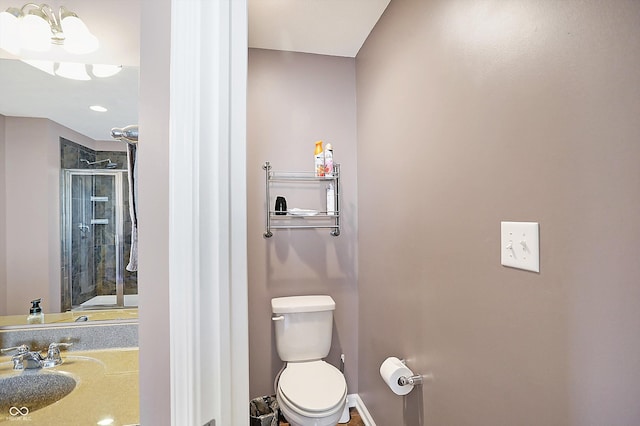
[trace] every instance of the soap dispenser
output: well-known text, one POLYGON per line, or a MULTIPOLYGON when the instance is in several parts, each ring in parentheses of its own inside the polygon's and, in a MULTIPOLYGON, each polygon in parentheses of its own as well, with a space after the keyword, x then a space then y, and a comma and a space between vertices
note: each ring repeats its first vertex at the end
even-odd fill
POLYGON ((35 299, 31 301, 32 305, 30 309, 30 313, 26 320, 28 324, 44 324, 44 315, 42 312, 42 308, 40 307, 41 299, 40 299, 35 299))

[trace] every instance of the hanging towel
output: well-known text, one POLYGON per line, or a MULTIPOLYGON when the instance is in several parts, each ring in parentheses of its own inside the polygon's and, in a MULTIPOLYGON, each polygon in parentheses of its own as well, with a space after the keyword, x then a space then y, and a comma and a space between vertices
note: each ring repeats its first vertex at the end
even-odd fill
POLYGON ((138 247, 137 224, 137 151, 137 145, 131 143, 127 143, 128 174, 129 190, 129 211, 132 223, 131 236, 131 245, 129 262, 125 269, 132 272, 133 272, 138 270, 138 247))

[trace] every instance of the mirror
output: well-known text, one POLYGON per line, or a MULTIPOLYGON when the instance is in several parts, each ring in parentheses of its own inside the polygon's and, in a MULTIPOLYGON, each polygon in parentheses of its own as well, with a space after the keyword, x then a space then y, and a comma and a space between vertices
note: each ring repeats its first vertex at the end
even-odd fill
MULTIPOLYGON (((62 238, 64 231, 61 216, 63 209, 61 198, 64 182, 61 165, 64 157, 60 143, 61 138, 97 153, 94 161, 103 159, 98 155, 103 152, 124 154, 126 144, 110 139, 110 129, 137 123, 140 7, 138 0, 110 0, 106 2, 88 2, 81 0, 48 2, 55 12, 62 6, 76 13, 99 40, 100 46, 96 52, 83 55, 71 55, 56 45, 48 52, 23 52, 25 59, 89 64, 86 69, 92 76, 92 64, 122 65, 122 71, 114 76, 83 81, 72 80, 49 74, 0 49, 0 147, 4 154, 0 170, 0 181, 6 189, 4 197, 0 202, 5 222, 4 229, 0 234, 4 248, 0 253, 0 264, 4 277, 0 278, 0 327, 15 323, 25 325, 30 306, 29 300, 42 297, 46 323, 72 321, 81 313, 62 313, 63 250, 62 238), (108 112, 96 112, 89 109, 92 104, 107 107, 108 112)), ((131 319, 137 317, 137 309, 118 309, 110 312, 89 310, 81 312, 91 320, 131 319)), ((92 169, 109 164, 82 163, 78 156, 76 164, 64 168, 92 169)), ((21 7, 27 2, 0 0, 0 12, 12 7, 21 7)), ((118 164, 117 169, 126 168, 126 164, 118 164)))

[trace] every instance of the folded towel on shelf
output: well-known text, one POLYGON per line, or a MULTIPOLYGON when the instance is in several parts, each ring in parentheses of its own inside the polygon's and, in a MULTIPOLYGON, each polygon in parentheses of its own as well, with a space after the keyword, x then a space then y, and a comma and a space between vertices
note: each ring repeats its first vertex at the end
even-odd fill
POLYGON ((318 210, 307 209, 295 208, 291 208, 288 210, 288 214, 295 216, 314 216, 318 214, 318 210))

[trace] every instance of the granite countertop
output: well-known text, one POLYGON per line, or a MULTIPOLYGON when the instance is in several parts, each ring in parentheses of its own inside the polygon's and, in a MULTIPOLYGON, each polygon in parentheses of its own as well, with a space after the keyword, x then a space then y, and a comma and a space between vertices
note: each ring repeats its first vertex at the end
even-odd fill
MULTIPOLYGON (((124 309, 87 310, 68 311, 61 313, 44 313, 45 324, 68 323, 73 323, 79 316, 87 316, 88 322, 97 321, 120 320, 130 320, 138 318, 138 308, 128 308, 124 309)), ((0 316, 0 327, 13 326, 34 326, 27 323, 27 314, 23 315, 18 315, 0 316)), ((35 326, 43 326, 40 324, 36 324, 35 326)), ((82 322, 79 324, 86 324, 86 322, 82 322)))
MULTIPOLYGON (((139 409, 138 348, 133 348, 62 352, 63 364, 52 368, 36 370, 37 374, 50 374, 54 372, 72 376, 77 382, 76 387, 71 393, 53 404, 29 413, 25 416, 0 413, 0 423, 12 424, 16 421, 23 421, 30 425, 53 425, 60 426, 95 425, 100 424, 116 426, 137 425, 139 421, 139 409), (114 419, 111 423, 103 422, 107 419, 114 419)), ((14 370, 10 356, 2 356, 0 360, 0 377, 24 374, 21 370, 14 370)), ((28 372, 33 375, 34 370, 28 372)))

